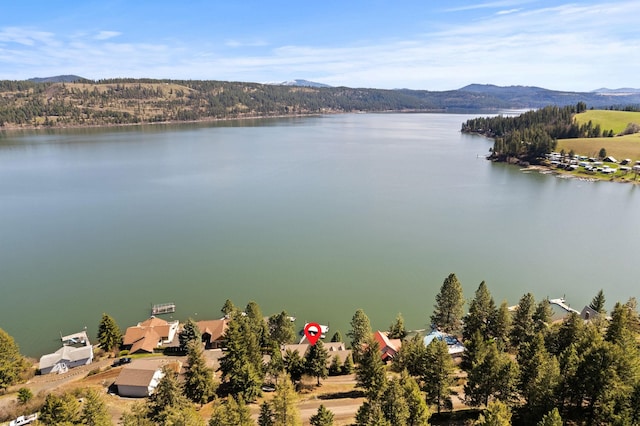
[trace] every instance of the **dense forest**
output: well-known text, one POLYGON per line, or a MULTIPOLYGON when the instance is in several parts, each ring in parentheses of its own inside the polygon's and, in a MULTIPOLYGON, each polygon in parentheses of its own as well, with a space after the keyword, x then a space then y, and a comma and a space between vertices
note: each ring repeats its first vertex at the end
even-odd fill
MULTIPOLYGON (((434 91, 401 89, 391 90, 339 87, 307 87, 238 82, 182 80, 129 79, 125 78, 94 81, 74 76, 22 81, 0 81, 0 128, 96 126, 277 116, 348 112, 417 111, 450 111, 493 110, 513 108, 535 108, 550 104, 565 105, 569 101, 584 99, 594 105, 605 106, 621 101, 620 97, 596 95, 591 93, 556 92, 538 88, 532 92, 531 88, 517 86, 505 88, 493 87, 488 91, 485 86, 472 85, 458 90, 434 91)), ((640 95, 632 95, 628 103, 637 102, 640 95)))
POLYGON ((471 119, 462 124, 462 132, 480 134, 495 139, 490 158, 500 161, 509 161, 513 159, 522 160, 532 163, 537 163, 548 153, 552 152, 556 148, 556 139, 573 138, 584 138, 613 137, 615 132, 611 129, 602 129, 599 124, 593 125, 591 121, 581 125, 573 119, 574 115, 586 111, 587 105, 582 101, 573 106, 549 106, 536 110, 532 110, 515 117, 498 115, 494 117, 484 117, 471 119))
MULTIPOLYGON (((226 346, 218 374, 205 364, 200 334, 194 321, 187 320, 180 334, 180 346, 187 356, 187 371, 179 376, 168 369, 150 399, 133 405, 120 419, 122 425, 204 425, 207 420, 209 425, 256 425, 249 407, 262 397, 263 383, 276 383, 273 398, 262 399, 257 424, 262 425, 297 425, 301 423, 298 403, 304 377, 312 378, 312 386, 319 386, 328 375, 355 374, 355 388, 348 396, 365 398, 355 416, 355 425, 417 425, 440 424, 491 425, 631 425, 640 423, 640 319, 635 298, 615 305, 610 313, 605 311, 606 301, 602 290, 595 295, 583 315, 571 312, 554 321, 552 307, 548 298, 537 302, 531 293, 523 295, 517 306, 509 308, 506 302, 496 304, 485 282, 481 282, 466 309, 462 286, 455 274, 450 274, 442 284, 429 322, 438 330, 464 342, 465 350, 461 358, 451 357, 446 340, 435 338, 426 346, 421 333, 408 333, 400 313, 388 329, 388 339, 401 339, 403 345, 390 362, 384 364, 367 315, 359 308, 352 317, 348 334, 353 355, 343 364, 329 354, 321 341, 302 356, 293 350, 281 355, 280 345, 294 341, 295 333, 285 311, 265 319, 258 305, 251 301, 243 311, 227 301, 221 310, 231 320, 225 334, 226 346), (208 403, 206 420, 199 410, 208 403)), ((111 424, 103 396, 91 390, 33 396, 21 387, 18 396, 23 412, 40 412, 40 421, 46 424, 111 424), (81 408, 77 401, 78 394, 86 399, 81 408)), ((0 331, 0 369, 3 388, 20 381, 20 373, 25 367, 11 338, 0 331)), ((99 324, 99 345, 106 351, 117 351, 120 339, 119 328, 106 313, 99 324)), ((333 414, 322 405, 311 419, 311 425, 333 425, 333 414)), ((342 335, 337 331, 331 341, 342 341, 342 335)))

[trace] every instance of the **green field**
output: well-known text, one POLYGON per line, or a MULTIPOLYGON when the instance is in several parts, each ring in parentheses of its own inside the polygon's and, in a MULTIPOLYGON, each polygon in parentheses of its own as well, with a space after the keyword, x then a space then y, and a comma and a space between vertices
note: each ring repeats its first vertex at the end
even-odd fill
POLYGON ((614 133, 617 134, 621 133, 629 123, 635 123, 640 124, 640 112, 619 111, 603 110, 588 110, 583 113, 577 114, 574 117, 577 123, 582 124, 592 121, 593 125, 599 124, 602 130, 606 130, 613 129, 614 133))
MULTIPOLYGON (((601 138, 590 138, 562 139, 558 140, 556 151, 562 151, 569 152, 572 150, 578 155, 584 155, 590 157, 597 157, 601 148, 605 148, 607 154, 614 157, 619 160, 624 159, 640 160, 640 133, 639 134, 601 138)), ((580 124, 586 123, 590 120, 593 125, 599 124, 602 130, 613 129, 614 133, 618 134, 624 130, 628 124, 632 122, 640 124, 640 112, 617 111, 603 110, 589 110, 582 113, 576 114, 574 118, 580 124)))

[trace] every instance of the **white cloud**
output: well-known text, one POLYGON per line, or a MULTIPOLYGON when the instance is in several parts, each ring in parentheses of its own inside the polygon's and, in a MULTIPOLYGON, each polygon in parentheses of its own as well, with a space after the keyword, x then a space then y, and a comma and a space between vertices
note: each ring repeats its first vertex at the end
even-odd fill
POLYGON ((505 15, 515 13, 520 11, 523 9, 517 8, 513 8, 515 9, 502 10, 497 12, 496 14, 499 15, 505 15))
POLYGON ((93 37, 96 40, 105 40, 113 38, 121 35, 122 33, 121 32, 113 31, 101 31, 93 37))

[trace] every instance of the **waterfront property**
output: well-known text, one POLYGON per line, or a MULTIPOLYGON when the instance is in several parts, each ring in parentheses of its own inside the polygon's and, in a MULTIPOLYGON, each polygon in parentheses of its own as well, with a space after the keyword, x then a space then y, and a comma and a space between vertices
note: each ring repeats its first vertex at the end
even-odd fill
POLYGON ((202 336, 202 340, 206 349, 216 349, 224 347, 226 342, 224 338, 230 319, 226 318, 224 318, 217 320, 206 320, 196 322, 202 336))
POLYGON ((85 330, 83 332, 61 337, 63 344, 56 352, 44 355, 40 358, 39 365, 40 374, 60 373, 58 374, 66 373, 69 369, 84 365, 88 365, 92 363, 94 355, 92 347, 85 330))
POLYGON ((449 354, 453 357, 461 356, 465 349, 463 344, 454 336, 441 332, 437 330, 433 330, 433 331, 424 337, 423 342, 426 347, 435 339, 443 341, 447 344, 449 354))
POLYGON ((388 332, 376 331, 373 335, 374 339, 378 344, 380 348, 382 360, 385 362, 391 361, 396 356, 400 349, 402 345, 401 339, 388 339, 388 332))
POLYGON ((137 324, 136 326, 128 327, 123 338, 123 345, 124 349, 128 349, 131 354, 138 353, 153 353, 155 349, 165 346, 169 346, 173 344, 179 327, 179 321, 175 321, 169 322, 162 319, 151 316, 150 318, 137 324))

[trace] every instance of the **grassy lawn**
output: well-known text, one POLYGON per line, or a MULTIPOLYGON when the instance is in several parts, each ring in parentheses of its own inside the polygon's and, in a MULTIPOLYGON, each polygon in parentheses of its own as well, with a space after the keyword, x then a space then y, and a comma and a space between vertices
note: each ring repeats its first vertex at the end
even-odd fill
POLYGON ((629 123, 635 123, 640 124, 640 112, 619 111, 601 110, 588 110, 583 113, 577 114, 574 117, 577 123, 584 124, 591 120, 594 125, 599 124, 603 130, 613 129, 614 133, 617 134, 623 131, 629 123))
POLYGON ((604 147, 609 155, 615 157, 618 161, 628 158, 634 160, 640 160, 640 133, 632 135, 627 135, 619 137, 605 138, 590 138, 562 139, 558 140, 556 151, 560 152, 562 150, 568 153, 572 150, 578 155, 582 155, 590 157, 597 157, 599 150, 604 147))

